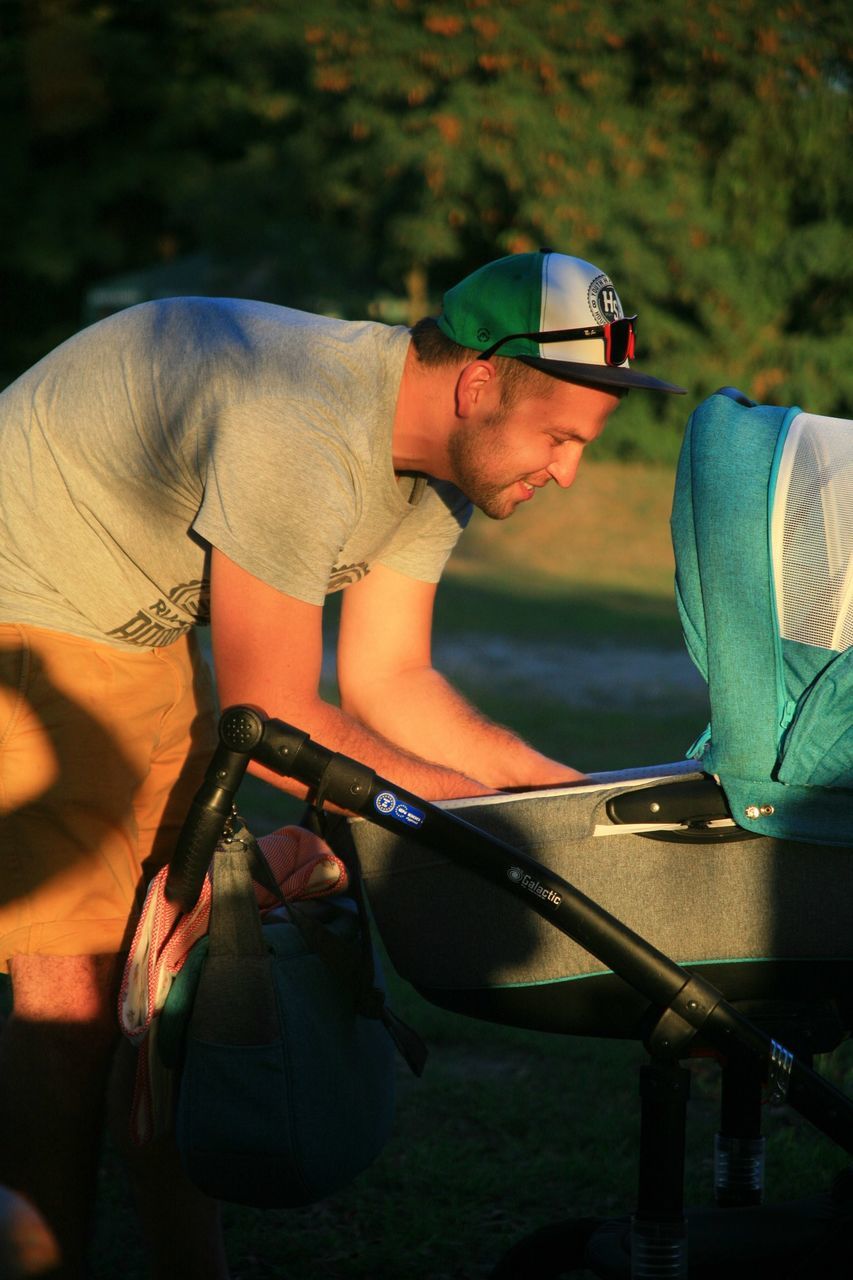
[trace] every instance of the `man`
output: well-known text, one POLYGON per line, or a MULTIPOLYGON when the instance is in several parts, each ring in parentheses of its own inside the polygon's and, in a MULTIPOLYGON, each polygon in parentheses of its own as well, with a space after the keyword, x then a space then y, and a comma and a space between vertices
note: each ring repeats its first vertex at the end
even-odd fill
MULTIPOLYGON (((489 263, 446 294, 440 319, 407 329, 343 322, 237 300, 176 299, 142 305, 106 319, 62 345, 0 396, 2 539, 0 546, 0 869, 0 959, 11 971, 15 1009, 2 1037, 0 1180, 31 1196, 60 1240, 65 1278, 81 1275, 107 1073, 115 1038, 114 989, 142 886, 165 860, 213 745, 213 702, 191 629, 209 618, 220 704, 250 703, 306 729, 317 741, 363 761, 403 787, 433 799, 565 782, 580 776, 479 715, 431 668, 430 633, 435 585, 473 504, 500 520, 551 480, 566 488, 627 387, 681 390, 630 369, 634 330, 607 275, 586 262, 546 250, 489 263), (319 697, 322 605, 327 591, 345 587, 338 643, 339 708, 319 697)), ((158 1275, 227 1276, 214 1208, 182 1180, 169 1149, 153 1147, 128 1156, 158 1275)), ((118 1106, 119 1130, 126 1127, 127 1099, 118 1106)))

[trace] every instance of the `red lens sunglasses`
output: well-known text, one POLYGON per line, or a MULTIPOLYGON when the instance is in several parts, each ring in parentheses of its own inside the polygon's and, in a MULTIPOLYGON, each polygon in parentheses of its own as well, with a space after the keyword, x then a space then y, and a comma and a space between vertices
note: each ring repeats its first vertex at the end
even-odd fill
POLYGON ((602 325, 544 332, 518 333, 507 335, 482 352, 481 359, 489 359, 506 343, 516 339, 527 339, 541 343, 582 340, 603 337, 605 352, 605 363, 609 366, 620 366, 628 359, 634 359, 637 315, 629 317, 623 317, 602 325))

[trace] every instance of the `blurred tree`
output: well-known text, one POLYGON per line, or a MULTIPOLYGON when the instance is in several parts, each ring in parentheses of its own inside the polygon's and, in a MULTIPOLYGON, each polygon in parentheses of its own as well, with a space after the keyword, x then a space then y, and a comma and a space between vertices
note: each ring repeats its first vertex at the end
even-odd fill
MULTIPOLYGON (((306 301, 305 276, 337 306, 346 293, 336 253, 311 257, 316 244, 328 245, 317 224, 324 207, 311 171, 313 153, 301 131, 304 111, 299 99, 305 56, 287 18, 298 19, 295 6, 224 3, 220 0, 104 0, 0 0, 0 97, 4 180, 0 187, 0 265, 4 295, 16 304, 0 312, 1 364, 10 372, 23 366, 78 326, 85 286, 105 276, 207 250, 223 261, 222 284, 271 297, 295 283, 297 301, 306 301)), ((346 236, 336 245, 346 263, 346 236)))
MULTIPOLYGON (((519 0, 419 4, 409 0, 368 0, 344 5, 316 0, 305 33, 326 176, 333 182, 333 204, 373 245, 369 256, 386 279, 432 282, 435 294, 459 272, 495 254, 550 244, 606 264, 629 307, 640 312, 642 361, 702 394, 735 382, 761 399, 806 402, 817 411, 853 413, 853 372, 849 365, 851 256, 846 250, 853 182, 849 160, 851 20, 848 4, 720 0, 698 9, 650 0, 564 0, 531 6, 519 0)), ((647 453, 657 438, 668 453, 683 422, 683 404, 639 398, 621 418, 630 434, 609 431, 609 446, 647 453), (643 420, 656 431, 637 433, 643 420)))
MULTIPOLYGON (((0 262, 16 305, 0 316, 4 365, 17 368, 77 324, 82 286, 98 276, 203 250, 228 268, 222 287, 347 314, 361 314, 380 291, 405 298, 409 319, 429 309, 454 277, 494 255, 550 244, 600 262, 613 274, 627 308, 641 312, 641 362, 701 394, 733 382, 763 399, 804 403, 817 412, 853 413, 849 232, 853 178, 849 161, 851 22, 848 4, 832 0, 712 0, 703 8, 670 5, 660 0, 401 0, 88 0, 1 0, 0 101, 5 149, 0 262)), ((624 453, 672 453, 685 405, 634 396, 609 442, 624 453)))

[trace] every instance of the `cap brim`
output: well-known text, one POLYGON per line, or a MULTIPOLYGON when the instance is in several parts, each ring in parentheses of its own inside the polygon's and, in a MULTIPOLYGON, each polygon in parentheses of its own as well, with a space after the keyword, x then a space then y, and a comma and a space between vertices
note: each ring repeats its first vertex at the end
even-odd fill
POLYGON ((552 360, 526 356, 510 357, 558 378, 576 382, 641 388, 676 394, 686 394, 686 389, 621 366, 591 365, 568 361, 552 360))

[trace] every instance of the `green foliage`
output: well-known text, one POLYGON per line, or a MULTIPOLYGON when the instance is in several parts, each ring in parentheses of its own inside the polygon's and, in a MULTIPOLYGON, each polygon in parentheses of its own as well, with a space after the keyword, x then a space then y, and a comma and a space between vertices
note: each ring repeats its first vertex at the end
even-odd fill
MULTIPOLYGON (((691 403, 723 384, 739 385, 759 399, 845 415, 853 411, 849 231, 853 181, 849 164, 851 17, 840 0, 717 0, 705 7, 668 5, 661 0, 435 0, 181 0, 39 0, 5 0, 0 89, 5 149, 0 264, 17 304, 2 321, 5 364, 11 373, 79 323, 81 291, 95 278, 202 250, 224 266, 223 288, 350 315, 363 314, 381 293, 405 297, 410 318, 434 307, 448 283, 490 257, 549 244, 589 258, 610 270, 627 308, 641 315, 639 364, 689 387, 691 403)), ((671 457, 685 417, 685 403, 635 395, 609 445, 620 456, 671 457)))

